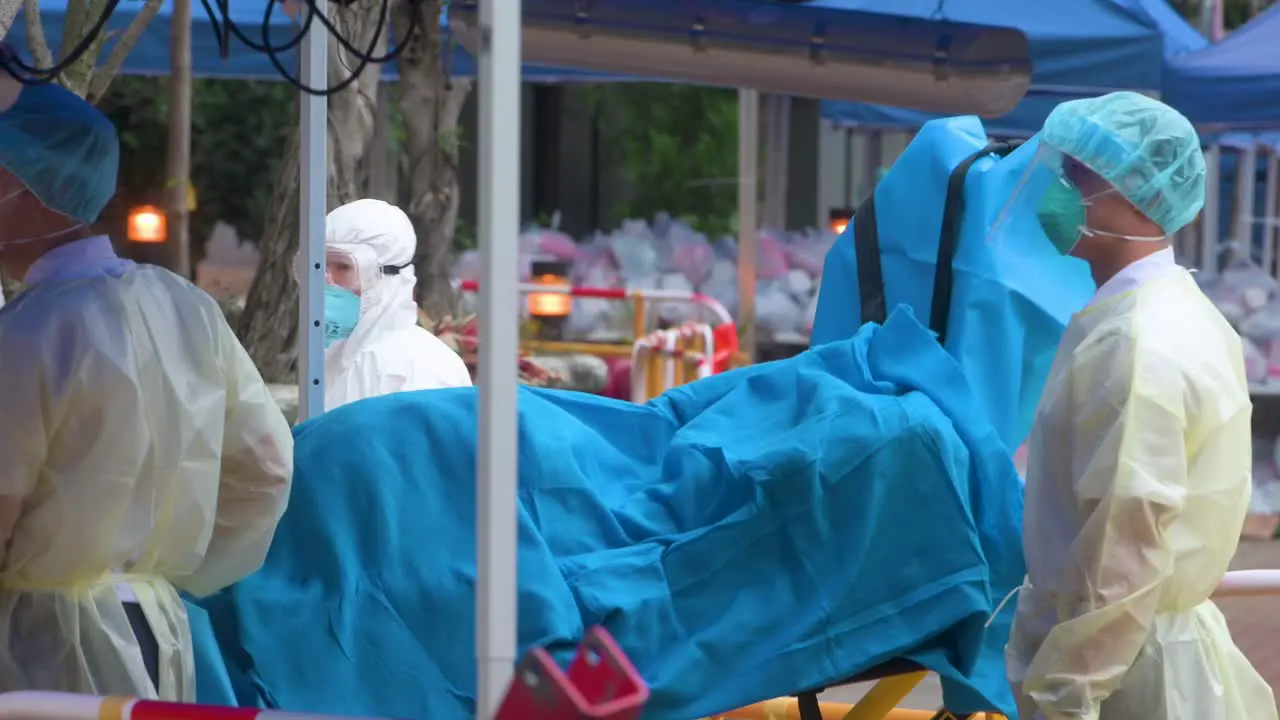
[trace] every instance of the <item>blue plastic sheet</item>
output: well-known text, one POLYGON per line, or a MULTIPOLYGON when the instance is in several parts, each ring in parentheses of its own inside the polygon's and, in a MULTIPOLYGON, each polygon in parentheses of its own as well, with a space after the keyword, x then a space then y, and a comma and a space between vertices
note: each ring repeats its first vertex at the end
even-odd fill
POLYGON ((1170 65, 1164 100, 1183 112, 1199 129, 1215 131, 1232 130, 1274 130, 1280 127, 1280 33, 1280 5, 1272 5, 1223 39, 1199 51, 1173 59, 1170 65))
MULTIPOLYGON (((951 709, 1013 711, 1002 662, 1013 605, 988 629, 991 610, 1024 576, 1020 537, 1021 492, 1011 460, 976 406, 955 363, 905 307, 853 336, 784 361, 754 366, 683 386, 643 406, 577 393, 522 388, 519 400, 519 641, 522 648, 543 645, 565 658, 590 626, 602 625, 613 635, 652 687, 648 718, 687 720, 846 678, 895 657, 910 657, 941 674, 951 709)), ((469 388, 392 395, 345 406, 297 428, 295 488, 263 571, 209 599, 194 614, 201 701, 371 716, 456 720, 474 716, 475 391, 469 388)))
MULTIPOLYGON (((1038 144, 1038 136, 1004 159, 985 158, 974 163, 967 175, 964 191, 965 202, 956 256, 947 348, 959 363, 980 406, 1010 451, 1025 440, 1057 346, 1070 316, 1085 306, 1095 288, 1084 262, 1058 254, 1044 235, 1035 216, 1034 200, 1009 208, 998 243, 991 243, 990 230, 1026 171, 1038 144)), ((906 304, 919 317, 929 317, 943 211, 950 172, 964 159, 988 145, 985 129, 975 116, 934 120, 924 126, 874 191, 887 308, 906 304)), ((853 337, 862 319, 854 238, 855 217, 827 255, 812 336, 814 345, 853 337)))

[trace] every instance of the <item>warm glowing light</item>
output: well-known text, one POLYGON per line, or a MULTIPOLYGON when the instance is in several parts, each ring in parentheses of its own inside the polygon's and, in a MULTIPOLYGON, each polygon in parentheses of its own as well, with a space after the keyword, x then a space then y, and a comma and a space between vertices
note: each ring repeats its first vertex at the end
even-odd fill
MULTIPOLYGON (((569 295, 562 293, 535 293, 528 294, 528 302, 529 314, 536 318, 564 318, 570 314, 572 306, 572 299, 569 295)), ((548 274, 544 274, 534 277, 532 282, 539 285, 560 287, 568 284, 568 278, 563 276, 548 274)))
POLYGON ((128 215, 127 239, 131 242, 142 243, 164 243, 167 238, 167 220, 165 214, 158 208, 150 205, 134 208, 128 215))
POLYGON ((853 216, 853 211, 848 209, 832 209, 829 214, 829 226, 832 232, 838 235, 844 232, 847 228, 853 216))

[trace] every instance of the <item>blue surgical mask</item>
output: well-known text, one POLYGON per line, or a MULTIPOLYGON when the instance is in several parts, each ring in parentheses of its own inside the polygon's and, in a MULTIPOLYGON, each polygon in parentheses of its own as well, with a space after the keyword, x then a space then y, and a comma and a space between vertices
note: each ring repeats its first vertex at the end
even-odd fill
POLYGON ((1041 198, 1036 211, 1039 222, 1044 232, 1056 249, 1064 255, 1069 254, 1079 240, 1086 223, 1086 201, 1075 187, 1062 180, 1055 180, 1049 184, 1041 198))
POLYGON ((1070 254, 1082 236, 1104 236, 1133 241, 1156 242, 1165 240, 1165 236, 1139 236, 1114 233, 1087 227, 1087 208, 1098 197, 1114 190, 1086 197, 1070 183, 1060 180, 1051 183, 1042 196, 1037 208, 1037 217, 1043 230, 1054 246, 1064 255, 1070 254))
POLYGON ((333 343, 347 339, 352 333, 359 320, 361 304, 360 297, 349 291, 333 285, 326 285, 324 310, 325 316, 325 348, 329 348, 333 343))
MULTIPOLYGON (((55 231, 37 236, 8 240, 0 240, 0 252, 3 252, 5 248, 44 240, 65 235, 78 230, 83 227, 83 223, 76 223, 68 227, 55 231)), ((0 198, 0 207, 15 199, 22 194, 25 190, 24 188, 19 188, 0 198)))

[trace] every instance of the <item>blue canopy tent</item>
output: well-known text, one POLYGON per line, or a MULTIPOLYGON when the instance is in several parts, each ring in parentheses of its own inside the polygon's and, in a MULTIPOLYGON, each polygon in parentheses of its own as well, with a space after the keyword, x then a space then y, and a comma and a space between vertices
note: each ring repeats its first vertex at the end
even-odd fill
MULTIPOLYGON (((280 80, 280 76, 269 57, 246 46, 233 37, 227 59, 221 57, 213 24, 201 5, 195 4, 192 15, 192 67, 195 77, 231 79, 280 80)), ((169 47, 172 0, 165 0, 154 19, 147 25, 137 43, 124 62, 121 72, 128 75, 168 75, 170 66, 169 47)), ((523 72, 525 81, 546 83, 619 81, 636 79, 577 70, 526 65, 523 72)), ((228 14, 244 35, 257 42, 261 42, 264 14, 267 4, 264 0, 228 0, 228 14)), ((41 23, 50 48, 57 58, 67 4, 66 0, 40 0, 41 23)), ((140 0, 122 0, 106 26, 107 31, 116 33, 103 50, 104 56, 145 4, 140 0)), ((277 5, 271 16, 271 37, 273 46, 284 46, 298 33, 298 27, 277 5)), ((476 60, 458 43, 452 43, 450 72, 456 76, 473 76, 476 72, 476 60)), ((25 23, 20 14, 5 39, 26 55, 29 47, 25 23)), ((298 50, 294 47, 277 55, 284 67, 296 74, 298 50)), ((383 66, 383 77, 390 80, 398 77, 395 62, 383 66)), ((318 24, 314 31, 325 31, 318 24)))
MULTIPOLYGON (((943 5, 942 17, 953 20, 1004 25, 1019 28, 1028 35, 1035 69, 1031 89, 1015 111, 984 123, 991 134, 1002 136, 1028 136, 1037 132, 1050 111, 1062 101, 1122 89, 1156 93, 1161 91, 1164 59, 1199 49, 1208 43, 1162 0, 1068 0, 1058 3, 1026 3, 1015 0, 952 0, 943 5)), ((917 128, 938 115, 871 104, 827 101, 823 106, 823 116, 839 125, 883 129, 917 128)), ((921 17, 935 17, 936 0, 904 0, 894 5, 894 13, 921 17)), ((815 0, 813 4, 854 9, 877 5, 874 0, 815 0)))
POLYGON ((1274 5, 1219 42, 1195 52, 1175 59, 1170 63, 1168 88, 1165 99, 1186 114, 1198 127, 1213 131, 1236 130, 1263 130, 1280 128, 1280 5, 1274 5))

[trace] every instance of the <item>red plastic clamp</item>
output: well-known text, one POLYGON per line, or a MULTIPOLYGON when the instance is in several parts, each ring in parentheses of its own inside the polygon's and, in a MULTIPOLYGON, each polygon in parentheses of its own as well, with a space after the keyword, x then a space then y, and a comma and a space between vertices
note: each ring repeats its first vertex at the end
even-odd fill
POLYGON ((496 720, 638 720, 649 695, 647 685, 604 628, 596 627, 589 632, 567 672, 561 670, 548 653, 541 649, 532 650, 520 663, 504 701, 498 711, 496 720))

